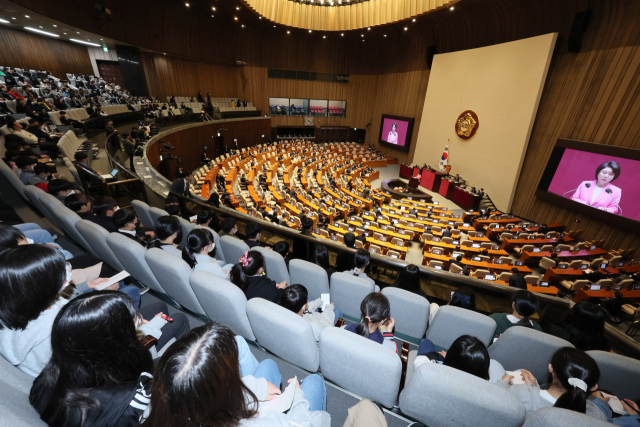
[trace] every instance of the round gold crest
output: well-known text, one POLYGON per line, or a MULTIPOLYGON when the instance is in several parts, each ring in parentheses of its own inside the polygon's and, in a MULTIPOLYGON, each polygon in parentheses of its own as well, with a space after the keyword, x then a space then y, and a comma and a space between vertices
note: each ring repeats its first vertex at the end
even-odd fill
POLYGON ((461 113, 456 121, 455 127, 456 135, 462 140, 466 141, 472 139, 475 135, 478 130, 479 126, 479 119, 477 115, 473 110, 467 110, 461 113))

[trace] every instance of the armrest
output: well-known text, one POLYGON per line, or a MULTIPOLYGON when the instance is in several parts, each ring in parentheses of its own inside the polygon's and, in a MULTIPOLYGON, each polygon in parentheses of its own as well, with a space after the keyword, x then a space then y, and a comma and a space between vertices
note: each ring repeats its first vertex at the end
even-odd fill
POLYGON ((401 379, 398 394, 402 391, 405 385, 405 382, 408 364, 408 359, 410 347, 409 343, 403 341, 402 344, 399 355, 402 363, 401 379))
POLYGON ((157 340, 156 338, 150 335, 146 335, 146 336, 140 339, 140 341, 143 346, 146 350, 149 350, 156 345, 158 341, 157 340))

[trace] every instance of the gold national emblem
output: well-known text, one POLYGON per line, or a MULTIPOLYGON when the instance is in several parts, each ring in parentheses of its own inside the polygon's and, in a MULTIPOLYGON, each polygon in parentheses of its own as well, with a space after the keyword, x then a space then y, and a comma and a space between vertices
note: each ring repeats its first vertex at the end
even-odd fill
POLYGON ((466 141, 474 137, 479 127, 479 120, 477 114, 471 110, 467 110, 460 114, 456 122, 455 128, 457 136, 461 139, 466 141))

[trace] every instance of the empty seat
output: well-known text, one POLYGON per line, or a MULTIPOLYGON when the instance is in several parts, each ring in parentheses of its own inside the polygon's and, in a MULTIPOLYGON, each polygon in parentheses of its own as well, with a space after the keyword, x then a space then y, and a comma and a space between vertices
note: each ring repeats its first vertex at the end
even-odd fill
POLYGON ((110 233, 106 238, 107 243, 114 253, 126 271, 135 279, 144 285, 162 294, 166 294, 165 290, 156 278, 145 259, 146 248, 129 238, 119 233, 110 233))
POLYGON ((309 302, 319 298, 324 293, 330 293, 328 276, 325 270, 321 267, 313 263, 297 259, 292 259, 289 264, 290 284, 301 284, 307 289, 309 302))
POLYGON ((166 290, 167 294, 188 310, 198 315, 207 316, 194 293, 189 282, 189 277, 192 271, 188 264, 180 258, 170 254, 162 249, 152 248, 147 251, 145 255, 145 259, 160 285, 166 290))
POLYGON ((99 258, 114 269, 119 271, 126 270, 120 262, 116 255, 106 241, 107 237, 110 233, 99 225, 93 222, 81 219, 75 223, 75 226, 78 231, 91 247, 99 258))
POLYGON ((418 342, 424 336, 427 326, 430 310, 430 305, 429 301, 421 296, 405 290, 393 287, 386 287, 381 291, 388 299, 390 303, 392 316, 395 321, 394 332, 408 336, 414 339, 414 342, 418 342))
POLYGON ((550 258, 546 257, 542 257, 540 261, 539 265, 542 269, 546 270, 549 268, 555 268, 556 266, 556 262, 550 258))
POLYGON ((488 381, 447 366, 434 363, 425 363, 417 369, 400 394, 399 405, 403 413, 429 426, 446 427, 472 426, 477 427, 520 427, 525 419, 526 411, 520 400, 510 392, 488 381))
POLYGON ((272 250, 257 246, 251 249, 256 250, 262 254, 265 260, 265 267, 268 278, 275 281, 276 283, 280 283, 286 281, 287 285, 292 284, 284 259, 280 254, 272 250))
MULTIPOLYGON (((72 239, 79 244, 92 255, 99 257, 97 253, 93 249, 75 227, 76 222, 81 220, 80 216, 63 205, 61 204, 51 209, 51 212, 61 225, 66 236, 72 239)), ((42 196, 41 200, 45 198, 42 196)))
POLYGON ((315 373, 319 367, 319 355, 318 348, 313 331, 310 324, 307 320, 293 312, 269 301, 259 298, 254 298, 248 301, 246 308, 251 327, 259 344, 279 357, 304 369, 315 373))
POLYGON ((150 208, 148 204, 139 200, 133 200, 132 205, 137 216, 141 223, 145 226, 150 228, 154 228, 154 222, 149 213, 150 208))
POLYGON ((344 273, 334 273, 331 277, 330 296, 333 303, 342 310, 344 316, 354 321, 359 321, 361 316, 360 304, 365 297, 376 290, 377 286, 362 278, 344 273))
POLYGON ((320 368, 324 377, 344 388, 372 400, 380 403, 386 407, 392 407, 395 403, 397 398, 401 376, 402 366, 401 360, 395 352, 384 346, 351 332, 338 328, 326 328, 321 331, 319 346, 320 368))
POLYGON ((609 390, 621 399, 626 398, 636 401, 640 398, 640 387, 638 387, 638 380, 640 377, 640 361, 632 358, 609 352, 591 350, 586 352, 596 361, 601 372, 601 376, 598 384, 600 389, 609 390))
POLYGON ((247 301, 245 295, 240 288, 234 284, 211 273, 204 271, 197 271, 190 274, 189 281, 193 290, 206 314, 211 319, 232 329, 234 333, 242 336, 248 340, 253 341, 257 340, 255 336, 247 316, 247 301))
POLYGON ((457 338, 463 335, 470 335, 476 337, 486 345, 484 346, 489 346, 496 328, 496 324, 494 320, 487 316, 463 308, 446 305, 441 307, 436 313, 432 322, 427 330, 425 337, 430 340, 437 346, 448 349, 457 338))
POLYGON ((153 228, 157 219, 163 216, 169 216, 169 214, 165 211, 161 209, 153 207, 150 207, 148 212, 151 220, 152 221, 152 225, 148 227, 153 228))
POLYGON ((234 264, 238 263, 240 258, 250 249, 243 241, 237 238, 230 236, 222 236, 220 239, 220 243, 222 247, 225 254, 225 257, 228 263, 234 264))
POLYGON ((548 368, 551 358, 556 351, 563 347, 574 347, 571 343, 557 337, 526 327, 511 327, 505 331, 495 343, 489 347, 489 354, 491 358, 502 364, 505 369, 511 371, 523 368, 530 371, 537 378, 543 380, 547 378, 549 372, 548 368))

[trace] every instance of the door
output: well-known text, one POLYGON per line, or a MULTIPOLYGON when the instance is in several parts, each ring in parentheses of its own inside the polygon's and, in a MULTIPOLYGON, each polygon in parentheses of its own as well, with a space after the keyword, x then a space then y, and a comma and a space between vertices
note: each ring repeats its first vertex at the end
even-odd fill
POLYGON ((109 83, 114 83, 120 87, 124 87, 123 80, 118 61, 106 61, 98 60, 96 61, 100 75, 103 79, 109 83))

